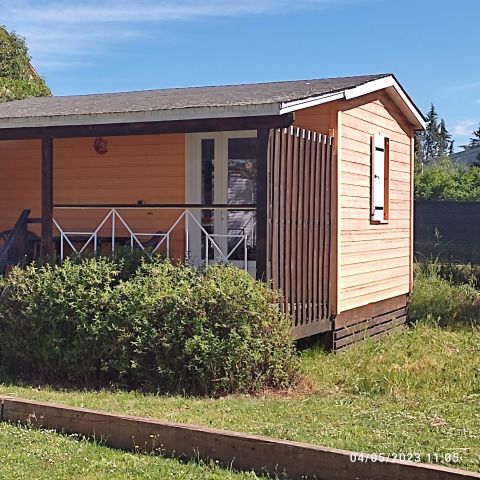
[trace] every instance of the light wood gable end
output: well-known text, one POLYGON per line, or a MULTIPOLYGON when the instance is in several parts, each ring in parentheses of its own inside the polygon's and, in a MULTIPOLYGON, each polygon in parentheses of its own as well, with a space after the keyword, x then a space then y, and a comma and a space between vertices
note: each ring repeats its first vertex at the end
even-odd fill
POLYGON ((353 99, 339 101, 341 141, 337 152, 339 159, 339 209, 338 216, 339 230, 337 288, 338 313, 411 292, 412 282, 413 248, 413 236, 412 222, 413 212, 413 158, 412 147, 416 126, 404 113, 388 90, 384 89, 353 99), (376 133, 389 139, 389 223, 371 222, 371 139, 376 133))
POLYGON ((405 111, 405 104, 399 104, 400 98, 392 88, 383 88, 377 91, 366 92, 364 88, 356 91, 360 96, 340 94, 334 100, 303 103, 309 107, 295 111, 295 125, 335 136, 336 151, 334 169, 337 188, 333 195, 332 201, 335 230, 334 235, 333 263, 336 267, 333 273, 332 298, 333 313, 338 313, 374 302, 411 292, 413 257, 413 226, 413 146, 415 129, 423 128, 423 119, 405 111), (381 134, 389 139, 391 148, 390 196, 389 203, 392 215, 392 221, 383 225, 377 225, 371 222, 371 171, 371 139, 374 134, 381 134))
POLYGON ((425 120, 422 114, 412 101, 393 75, 390 75, 379 79, 370 81, 356 87, 350 88, 340 91, 289 102, 282 103, 279 113, 280 115, 303 110, 337 101, 347 100, 348 101, 355 99, 362 98, 369 94, 377 92, 384 91, 388 93, 407 120, 416 130, 422 130, 426 128, 425 120))

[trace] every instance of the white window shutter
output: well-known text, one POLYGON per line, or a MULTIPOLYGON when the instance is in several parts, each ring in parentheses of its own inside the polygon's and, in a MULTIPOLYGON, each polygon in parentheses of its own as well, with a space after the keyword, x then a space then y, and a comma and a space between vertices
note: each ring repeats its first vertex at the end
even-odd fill
POLYGON ((371 207, 371 218, 373 221, 384 222, 385 198, 385 136, 378 134, 374 134, 372 140, 372 166, 371 207))

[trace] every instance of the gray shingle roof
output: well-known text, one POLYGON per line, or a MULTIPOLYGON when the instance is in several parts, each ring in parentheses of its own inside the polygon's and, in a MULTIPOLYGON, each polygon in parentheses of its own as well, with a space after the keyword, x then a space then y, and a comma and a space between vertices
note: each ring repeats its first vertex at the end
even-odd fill
POLYGON ((391 75, 389 74, 370 75, 307 80, 219 86, 179 88, 100 94, 35 98, 4 103, 0 103, 0 119, 48 117, 75 115, 90 115, 114 113, 149 112, 199 107, 224 107, 284 103, 337 92, 352 88, 391 75))
POLYGON ((480 161, 480 147, 474 147, 463 151, 455 153, 450 156, 451 159, 459 163, 466 165, 471 165, 475 163, 480 161))

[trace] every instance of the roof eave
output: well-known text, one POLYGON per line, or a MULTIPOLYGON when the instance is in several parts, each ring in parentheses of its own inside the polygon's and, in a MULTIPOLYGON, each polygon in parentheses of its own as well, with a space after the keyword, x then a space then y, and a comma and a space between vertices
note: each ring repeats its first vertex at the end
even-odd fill
POLYGON ((194 107, 160 110, 129 112, 119 112, 92 114, 64 115, 33 117, 17 117, 0 119, 0 129, 16 128, 69 126, 88 125, 126 123, 157 122, 181 120, 197 120, 209 118, 223 118, 277 115, 281 114, 280 109, 281 103, 272 103, 268 104, 242 105, 199 107, 194 107))
POLYGON ((280 110, 280 114, 291 112, 341 99, 349 100, 360 97, 367 94, 384 89, 389 92, 399 108, 416 130, 424 130, 426 127, 425 121, 422 114, 392 74, 378 79, 366 82, 364 84, 337 92, 308 98, 301 100, 283 103, 280 110))

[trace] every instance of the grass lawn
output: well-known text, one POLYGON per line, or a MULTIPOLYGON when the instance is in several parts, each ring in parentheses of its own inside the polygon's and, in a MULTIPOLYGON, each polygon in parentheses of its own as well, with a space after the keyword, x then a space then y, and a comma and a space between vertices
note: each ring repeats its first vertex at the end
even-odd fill
MULTIPOLYGON (((441 329, 432 325, 420 324, 377 343, 365 342, 346 352, 334 356, 313 348, 303 353, 301 361, 304 378, 302 386, 285 393, 266 392, 257 396, 229 396, 216 399, 158 395, 118 391, 61 391, 45 387, 18 386, 7 383, 0 385, 0 394, 17 395, 24 398, 61 403, 107 411, 217 427, 340 448, 374 453, 399 454, 420 453, 423 461, 433 461, 438 455, 438 463, 480 472, 480 328, 441 329), (445 454, 457 454, 460 461, 448 464, 445 454)), ((183 468, 194 478, 201 467, 185 466, 148 457, 135 457, 102 449, 82 442, 82 447, 98 458, 98 472, 108 472, 109 459, 114 457, 123 468, 157 468, 160 472, 183 468)), ((28 432, 33 441, 49 434, 28 432)), ((67 452, 71 440, 60 438, 51 441, 65 442, 67 452)), ((220 474, 208 471, 212 479, 220 474)), ((13 435, 16 431, 3 426, 13 435)), ((27 436, 21 429, 17 435, 27 436)), ((48 459, 39 462, 48 466, 48 459)))
POLYGON ((0 424, 0 447, 1 451, 0 478, 11 480, 31 478, 36 480, 53 479, 59 480, 68 479, 96 480, 101 479, 166 479, 170 478, 181 479, 236 480, 258 478, 253 474, 239 474, 224 470, 214 465, 200 465, 195 463, 183 464, 175 460, 140 454, 134 454, 118 451, 85 441, 45 431, 38 431, 12 425, 0 424))

